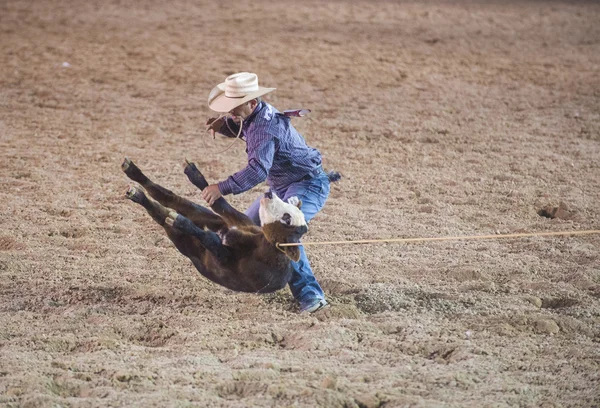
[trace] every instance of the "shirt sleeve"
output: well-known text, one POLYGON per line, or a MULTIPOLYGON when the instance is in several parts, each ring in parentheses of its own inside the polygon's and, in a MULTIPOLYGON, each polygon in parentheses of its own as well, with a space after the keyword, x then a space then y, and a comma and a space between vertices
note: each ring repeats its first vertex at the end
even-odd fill
POLYGON ((248 155, 248 164, 245 168, 229 177, 225 180, 218 183, 219 189, 222 195, 235 194, 239 194, 248 190, 264 181, 265 181, 272 166, 275 150, 275 137, 265 129, 252 131, 252 135, 248 137, 247 141, 248 155))

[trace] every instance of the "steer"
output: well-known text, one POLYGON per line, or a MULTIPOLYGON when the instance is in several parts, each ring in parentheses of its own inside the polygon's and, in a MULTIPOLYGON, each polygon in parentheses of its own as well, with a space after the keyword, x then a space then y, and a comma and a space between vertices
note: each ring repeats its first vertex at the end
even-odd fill
MULTIPOLYGON (((302 235, 307 232, 307 225, 303 214, 300 209, 302 202, 295 197, 285 202, 271 192, 267 192, 260 202, 260 218, 262 227, 257 226, 244 214, 236 210, 222 197, 215 201, 210 210, 192 202, 151 181, 131 160, 125 158, 121 168, 131 180, 139 183, 141 187, 131 186, 126 194, 127 198, 143 206, 154 220, 164 228, 169 238, 180 252, 189 258, 202 275, 214 282, 232 290, 246 292, 267 293, 282 289, 289 281, 292 273, 291 260, 298 262, 301 255, 297 246, 278 247, 277 243, 298 243, 302 235)), ((194 163, 187 163, 184 172, 193 184, 202 190, 209 185, 194 163)))

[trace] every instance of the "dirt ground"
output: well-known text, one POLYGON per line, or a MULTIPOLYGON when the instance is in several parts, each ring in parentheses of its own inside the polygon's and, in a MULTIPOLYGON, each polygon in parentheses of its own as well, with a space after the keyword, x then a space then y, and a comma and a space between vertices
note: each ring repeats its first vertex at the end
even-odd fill
MULTIPOLYGON (((306 247, 314 269, 333 307, 314 315, 300 315, 288 290, 265 296, 230 292, 202 278, 142 208, 123 198, 129 183, 119 166, 127 155, 156 181, 200 203, 200 195, 183 174, 184 158, 195 161, 211 181, 219 180, 245 166, 244 146, 219 138, 212 140, 204 131, 209 90, 233 71, 257 71, 262 84, 279 88, 266 99, 280 109, 311 108, 310 117, 292 120, 311 145, 322 150, 326 168, 343 173, 323 211, 312 222, 304 241, 453 236, 600 229, 600 4, 592 2, 521 1, 249 1, 227 2, 176 0, 41 1, 3 0, 0 11, 0 405, 10 407, 188 406, 459 407, 587 407, 600 406, 600 235, 397 244, 317 246, 306 247)), ((229 200, 244 210, 265 185, 229 200)))

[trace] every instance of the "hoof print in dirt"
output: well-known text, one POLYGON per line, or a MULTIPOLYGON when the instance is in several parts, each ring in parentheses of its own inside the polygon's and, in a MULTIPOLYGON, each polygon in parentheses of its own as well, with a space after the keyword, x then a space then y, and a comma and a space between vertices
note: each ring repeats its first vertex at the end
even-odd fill
POLYGON ((568 297, 555 297, 553 298, 545 298, 541 300, 541 307, 548 309, 558 309, 572 307, 577 305, 580 303, 577 299, 568 297))
POLYGON ((567 205, 561 202, 557 207, 547 206, 537 211, 538 215, 546 218, 553 219, 557 218, 559 219, 568 220, 573 219, 575 213, 568 208, 567 205))

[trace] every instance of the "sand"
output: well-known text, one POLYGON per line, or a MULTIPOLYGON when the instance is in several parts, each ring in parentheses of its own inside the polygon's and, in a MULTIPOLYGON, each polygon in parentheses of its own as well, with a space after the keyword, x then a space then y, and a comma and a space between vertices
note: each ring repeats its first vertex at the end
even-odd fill
MULTIPOLYGON (((245 166, 244 146, 222 138, 212 139, 204 130, 208 91, 228 74, 239 71, 256 71, 263 85, 279 88, 266 99, 279 109, 312 109, 310 116, 292 120, 309 144, 321 150, 326 168, 343 173, 322 212, 312 221, 305 241, 454 236, 600 229, 600 5, 594 2, 442 1, 406 2, 378 1, 227 2, 193 1, 3 1, 0 6, 0 405, 10 407, 190 406, 417 407, 588 407, 600 405, 600 235, 307 247, 309 259, 333 307, 313 315, 300 315, 288 289, 269 295, 238 294, 213 284, 198 274, 142 208, 123 198, 130 183, 119 167, 125 155, 131 158, 154 180, 201 204, 201 197, 182 172, 187 157, 215 182, 245 166)), ((243 210, 265 189, 264 184, 229 201, 243 210)))

